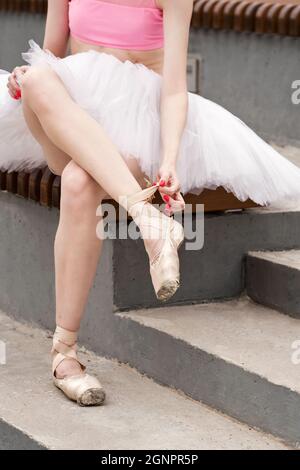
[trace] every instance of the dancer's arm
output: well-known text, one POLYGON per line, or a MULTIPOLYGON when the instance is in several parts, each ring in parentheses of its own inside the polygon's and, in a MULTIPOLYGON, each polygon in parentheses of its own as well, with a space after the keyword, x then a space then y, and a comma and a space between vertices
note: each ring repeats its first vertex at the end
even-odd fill
POLYGON ((67 51, 67 47, 69 38, 69 23, 68 18, 69 0, 48 0, 48 8, 45 32, 43 48, 51 51, 55 55, 59 57, 64 57, 67 51))
MULTIPOLYGON (((186 70, 187 66, 187 55, 190 25, 193 8, 193 0, 158 0, 164 11, 164 28, 165 40, 164 63, 161 102, 161 128, 162 150, 160 176, 167 177, 167 173, 171 172, 175 174, 172 180, 176 179, 176 163, 180 144, 187 117, 188 105, 187 82, 186 70)), ((178 190, 178 184, 175 180, 171 188, 164 191, 169 194, 172 194, 178 190)))

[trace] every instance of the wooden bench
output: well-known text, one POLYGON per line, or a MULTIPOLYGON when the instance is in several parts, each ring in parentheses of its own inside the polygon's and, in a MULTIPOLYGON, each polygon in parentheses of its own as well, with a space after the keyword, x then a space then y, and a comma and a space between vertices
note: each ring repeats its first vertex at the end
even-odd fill
MULTIPOLYGON (((1 191, 6 191, 14 194, 20 197, 34 201, 44 206, 49 208, 53 207, 60 208, 61 177, 55 175, 47 168, 30 172, 0 172, 0 187, 1 191)), ((205 212, 211 212, 249 208, 258 206, 253 201, 249 200, 245 202, 241 202, 232 193, 228 193, 221 187, 215 190, 204 190, 201 195, 197 196, 192 194, 187 194, 185 198, 186 204, 192 204, 194 212, 196 208, 196 204, 204 204, 204 208, 205 212)), ((162 202, 158 193, 153 202, 158 203, 162 202)), ((118 206, 114 201, 110 201, 113 205, 118 206)))
POLYGON ((207 28, 229 30, 233 30, 237 32, 253 32, 261 34, 277 34, 287 36, 300 36, 300 7, 299 0, 195 0, 194 13, 192 21, 192 27, 197 28, 207 28))
MULTIPOLYGON (((299 0, 195 0, 194 11, 191 25, 195 28, 207 28, 231 30, 239 32, 254 32, 262 34, 267 33, 289 36, 300 36, 300 9, 299 0)), ((23 12, 43 14, 47 13, 47 0, 0 0, 0 11, 17 12, 23 12)))

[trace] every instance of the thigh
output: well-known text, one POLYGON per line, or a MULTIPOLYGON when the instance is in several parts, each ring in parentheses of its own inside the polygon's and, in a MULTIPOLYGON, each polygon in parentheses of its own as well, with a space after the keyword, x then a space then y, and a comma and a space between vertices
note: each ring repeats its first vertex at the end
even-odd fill
POLYGON ((38 118, 31 108, 27 105, 25 99, 22 104, 24 117, 26 121, 28 127, 31 133, 35 139, 41 145, 46 160, 49 167, 53 173, 60 175, 65 167, 71 159, 69 156, 55 145, 52 142, 48 137, 44 131, 40 123, 38 118))

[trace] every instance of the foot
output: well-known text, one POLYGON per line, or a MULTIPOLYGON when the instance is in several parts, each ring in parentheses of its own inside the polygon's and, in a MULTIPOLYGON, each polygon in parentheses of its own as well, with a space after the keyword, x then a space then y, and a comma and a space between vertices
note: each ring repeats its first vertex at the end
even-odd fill
POLYGON ((159 256, 163 247, 169 223, 169 218, 151 204, 146 202, 137 202, 131 209, 131 214, 137 225, 138 225, 141 232, 147 254, 149 258, 150 264, 153 264, 159 256))
POLYGON ((84 370, 83 372, 82 367, 77 360, 73 359, 65 359, 58 365, 55 372, 58 379, 62 379, 68 377, 81 374, 84 374, 84 370))
POLYGON ((105 399, 105 392, 99 380, 94 376, 90 375, 85 372, 86 367, 77 359, 77 332, 69 331, 57 325, 53 338, 52 355, 53 359, 52 368, 52 376, 54 384, 71 400, 76 401, 79 405, 84 406, 101 405, 105 399))
POLYGON ((176 292, 180 284, 178 249, 184 238, 183 226, 172 218, 168 217, 148 202, 158 187, 151 187, 127 197, 123 198, 122 202, 140 229, 149 258, 150 262, 150 272, 155 292, 158 299, 164 301, 170 299, 176 292))

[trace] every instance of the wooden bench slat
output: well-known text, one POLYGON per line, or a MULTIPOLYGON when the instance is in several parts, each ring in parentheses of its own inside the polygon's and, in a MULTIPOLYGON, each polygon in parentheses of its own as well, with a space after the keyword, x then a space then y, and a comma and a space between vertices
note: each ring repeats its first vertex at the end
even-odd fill
POLYGON ((224 9, 223 18, 223 29, 227 30, 231 30, 233 28, 234 24, 234 15, 236 8, 238 8, 240 4, 240 0, 230 0, 224 9))
POLYGON ((290 15, 294 9, 295 5, 286 4, 280 11, 278 18, 277 33, 283 36, 288 35, 289 31, 289 21, 290 15))
POLYGON ((269 34, 273 34, 277 33, 278 25, 278 17, 281 10, 285 5, 282 1, 280 3, 273 5, 272 6, 268 11, 266 17, 266 30, 265 32, 269 34))
POLYGON ((61 188, 61 178, 60 176, 56 176, 54 179, 52 187, 52 206, 59 209, 60 207, 61 188))
POLYGON ((293 9, 290 15, 289 22, 289 35, 297 37, 300 36, 300 5, 293 9))
POLYGON ((7 191, 12 193, 15 194, 16 194, 17 190, 17 183, 18 173, 16 172, 9 172, 11 173, 7 173, 6 180, 6 187, 7 191))
POLYGON ((29 190, 29 173, 27 172, 19 172, 17 178, 17 194, 22 197, 27 199, 28 198, 29 190))
POLYGON ((37 169, 30 173, 29 180, 29 199, 38 202, 40 202, 40 189, 42 176, 43 172, 41 169, 37 169))
POLYGON ((241 1, 235 8, 233 14, 233 29, 237 32, 242 32, 244 29, 244 16, 246 8, 251 4, 253 0, 244 0, 246 1, 241 1))
POLYGON ((55 176, 50 170, 48 167, 43 170, 43 172, 40 185, 40 202, 42 206, 48 207, 52 207, 52 187, 55 176))
POLYGON ((8 172, 0 172, 0 190, 5 191, 3 190, 7 190, 6 189, 7 173, 8 172))

